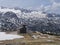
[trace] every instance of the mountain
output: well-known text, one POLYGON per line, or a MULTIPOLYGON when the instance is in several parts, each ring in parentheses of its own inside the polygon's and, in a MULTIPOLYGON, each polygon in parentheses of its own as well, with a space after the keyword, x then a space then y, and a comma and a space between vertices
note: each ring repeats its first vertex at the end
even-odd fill
POLYGON ((26 24, 28 29, 28 30, 37 31, 35 30, 42 32, 42 33, 46 33, 53 34, 60 35, 60 15, 58 14, 52 13, 48 13, 34 10, 29 10, 21 8, 0 8, 0 30, 3 31, 10 31, 17 30, 22 26, 20 25, 26 24))
POLYGON ((14 7, 15 10, 20 10, 22 12, 29 13, 33 11, 34 10, 26 9, 22 8, 14 7))

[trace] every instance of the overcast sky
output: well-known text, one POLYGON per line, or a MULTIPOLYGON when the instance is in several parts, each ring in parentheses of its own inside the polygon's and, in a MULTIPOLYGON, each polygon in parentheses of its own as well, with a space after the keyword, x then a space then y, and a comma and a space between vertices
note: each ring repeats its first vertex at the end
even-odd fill
POLYGON ((53 12, 60 13, 60 0, 0 0, 0 6, 9 7, 18 7, 23 8, 34 9, 46 11, 49 12, 47 11, 53 12))

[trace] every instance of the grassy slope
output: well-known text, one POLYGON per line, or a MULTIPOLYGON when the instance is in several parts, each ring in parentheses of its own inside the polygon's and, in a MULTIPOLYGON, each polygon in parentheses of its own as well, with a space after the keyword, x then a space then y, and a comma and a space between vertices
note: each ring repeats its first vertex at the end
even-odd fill
MULTIPOLYGON (((27 34, 23 36, 25 36, 25 39, 16 40, 22 43, 19 44, 22 45, 22 44, 25 45, 60 45, 60 39, 59 41, 60 36, 53 36, 50 38, 46 38, 48 37, 44 38, 34 39, 32 38, 27 34), (53 41, 48 41, 48 40, 52 40, 53 41), (52 37, 53 37, 53 38, 52 39, 52 37)), ((51 36, 51 35, 50 34, 50 36, 51 36)))

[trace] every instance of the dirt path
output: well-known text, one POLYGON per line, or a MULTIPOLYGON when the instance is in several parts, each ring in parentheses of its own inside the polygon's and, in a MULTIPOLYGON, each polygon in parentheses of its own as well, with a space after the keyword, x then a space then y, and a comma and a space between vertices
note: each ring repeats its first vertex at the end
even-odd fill
POLYGON ((17 35, 17 31, 12 31, 14 32, 5 32, 8 34, 12 34, 17 35))

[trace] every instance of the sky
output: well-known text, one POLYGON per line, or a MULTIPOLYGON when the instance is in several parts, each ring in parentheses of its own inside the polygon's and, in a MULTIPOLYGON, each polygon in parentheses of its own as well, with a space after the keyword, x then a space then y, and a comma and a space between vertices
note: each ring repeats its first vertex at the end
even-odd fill
POLYGON ((0 0, 0 6, 9 7, 17 7, 29 9, 34 9, 42 11, 51 12, 56 13, 60 13, 60 0, 0 0))

